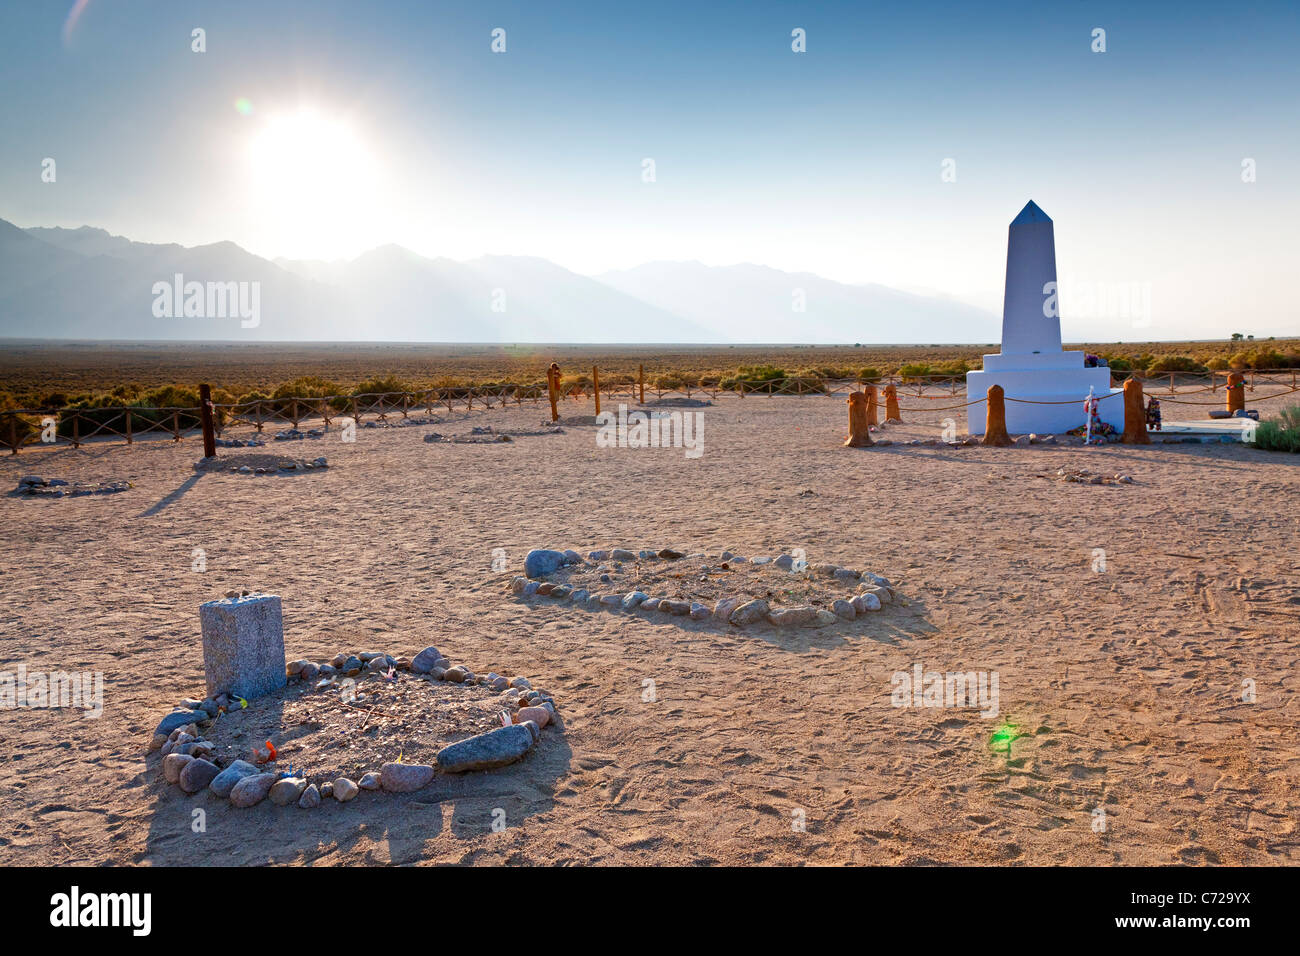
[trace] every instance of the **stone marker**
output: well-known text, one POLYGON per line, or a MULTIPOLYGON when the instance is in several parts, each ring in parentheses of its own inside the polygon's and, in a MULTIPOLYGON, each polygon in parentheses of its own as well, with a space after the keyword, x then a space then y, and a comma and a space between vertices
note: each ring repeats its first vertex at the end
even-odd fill
POLYGON ((252 595, 247 597, 207 602, 200 606, 207 692, 211 696, 227 693, 250 699, 284 687, 287 683, 280 597, 271 595, 252 595))
POLYGON ((440 751, 436 759, 439 768, 446 772, 456 773, 500 767, 517 761, 536 743, 532 731, 521 724, 512 724, 452 744, 440 751))
POLYGON ((253 764, 243 760, 235 760, 231 765, 223 770, 211 781, 209 788, 215 795, 224 798, 229 796, 235 785, 245 778, 258 775, 262 772, 260 768, 253 764))

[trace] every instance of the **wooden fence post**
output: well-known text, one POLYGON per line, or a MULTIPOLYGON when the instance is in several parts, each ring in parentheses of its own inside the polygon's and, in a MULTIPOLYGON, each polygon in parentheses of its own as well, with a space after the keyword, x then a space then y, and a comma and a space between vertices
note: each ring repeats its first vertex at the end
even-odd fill
POLYGON ((215 436, 213 429, 213 414, 210 385, 200 383, 199 390, 201 419, 203 438, 204 458, 214 458, 216 454, 215 436))
POLYGON ((639 367, 638 377, 639 393, 639 400, 640 404, 645 405, 645 399, 644 370, 644 366, 642 363, 639 367))
POLYGON ((598 417, 601 413, 600 389, 598 371, 597 367, 593 366, 593 390, 595 401, 595 412, 598 417))
POLYGON ((125 417, 126 439, 128 445, 133 444, 132 411, 129 405, 125 411, 125 417))
POLYGON ((1123 385, 1124 419, 1123 444, 1150 444, 1150 438, 1147 432, 1145 407, 1143 400, 1143 387, 1140 381, 1131 378, 1123 385))
POLYGON ((996 384, 989 387, 987 394, 987 406, 986 429, 982 444, 993 446, 1010 446, 1012 442, 1007 432, 1005 412, 1004 391, 1002 387, 996 384))
POLYGON ((1226 410, 1231 414, 1244 408, 1245 400, 1245 387, 1243 374, 1237 370, 1229 374, 1226 391, 1227 397, 1226 410))
POLYGON ((547 374, 548 396, 551 409, 551 422, 556 422, 559 418, 557 404, 559 398, 560 380, 560 370, 558 364, 554 362, 549 366, 547 374))

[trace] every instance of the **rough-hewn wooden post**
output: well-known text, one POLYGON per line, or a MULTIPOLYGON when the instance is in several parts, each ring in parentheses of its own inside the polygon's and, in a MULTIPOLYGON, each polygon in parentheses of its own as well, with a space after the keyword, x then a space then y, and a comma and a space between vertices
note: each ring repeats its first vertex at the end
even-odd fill
POLYGON ((601 406, 599 380, 598 371, 597 367, 593 366, 593 391, 595 399, 595 411, 596 415, 600 415, 601 411, 601 406))
POLYGON ((897 422, 901 423, 901 414, 897 396, 897 389, 892 383, 885 386, 884 391, 886 402, 886 413, 885 418, 886 422, 897 422))
POLYGON ((642 363, 639 367, 638 377, 639 393, 639 403, 645 405, 644 365, 642 363))
POLYGON ((204 453, 204 458, 214 458, 216 454, 215 436, 213 428, 213 412, 210 386, 206 384, 200 384, 199 389, 201 422, 202 426, 204 453))
POLYGON ((559 417, 557 404, 559 396, 560 380, 560 370, 558 364, 553 362, 549 367, 547 373, 548 395, 551 411, 551 422, 557 422, 559 417))
POLYGON ((179 410, 175 410, 173 413, 173 427, 174 441, 178 443, 181 439, 179 417, 179 410))
POLYGON ((865 447, 875 444, 870 435, 867 407, 868 402, 867 397, 863 392, 851 392, 847 399, 847 403, 849 407, 849 436, 843 444, 847 447, 865 447))
POLYGON ((133 444, 132 411, 130 405, 125 408, 125 418, 126 440, 128 445, 133 444))
POLYGON ((1150 440, 1146 426, 1142 382, 1131 378, 1124 383, 1123 390, 1124 412, 1124 430, 1121 443, 1130 444, 1149 444, 1150 440))
POLYGON ((1245 387, 1243 374, 1237 370, 1229 373, 1226 392, 1227 396, 1227 411, 1231 414, 1243 409, 1245 404, 1245 387))
POLYGON ((994 446, 1011 446, 1012 441, 1007 432, 1005 412, 1004 391, 1000 385, 991 385, 987 392, 987 406, 986 429, 982 444, 994 446))

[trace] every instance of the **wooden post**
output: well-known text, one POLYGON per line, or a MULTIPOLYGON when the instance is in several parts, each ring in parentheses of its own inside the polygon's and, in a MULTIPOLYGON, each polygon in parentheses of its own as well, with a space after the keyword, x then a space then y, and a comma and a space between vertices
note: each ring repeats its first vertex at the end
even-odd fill
POLYGON ((878 391, 876 385, 868 385, 865 391, 866 405, 865 413, 868 425, 873 427, 878 425, 878 391))
POLYGON ((213 412, 210 386, 206 384, 200 384, 199 388, 200 406, 204 453, 204 458, 215 458, 216 452, 215 437, 213 427, 213 412))
POLYGON ((1243 373, 1234 370, 1228 375, 1228 379, 1226 392, 1227 396, 1227 411, 1232 414, 1239 410, 1244 409, 1245 389, 1243 373))
POLYGON ((256 426, 257 433, 261 433, 263 430, 263 413, 262 402, 259 398, 256 402, 257 419, 256 426))
MULTIPOLYGON (((128 445, 133 444, 132 413, 131 407, 127 406, 125 410, 125 417, 126 439, 128 445)), ((202 395, 202 389, 200 394, 202 395)))
POLYGON ((897 396, 897 390, 893 383, 885 386, 884 391, 886 402, 886 413, 885 418, 886 422, 896 422, 901 423, 901 414, 897 396))
POLYGON ((548 395, 551 411, 551 419, 553 423, 559 420, 557 403, 559 398, 560 378, 560 370, 558 364, 553 362, 549 367, 547 373, 548 395))
POLYGON ((847 403, 849 407, 849 436, 844 443, 844 447, 865 447, 873 445, 868 422, 868 398, 863 392, 851 392, 847 399, 847 403))
POLYGON ((1124 412, 1124 430, 1121 443, 1130 444, 1149 444, 1150 440, 1146 426, 1146 419, 1142 382, 1131 378, 1124 383, 1123 390, 1124 412))
POLYGON ((595 412, 598 417, 601 413, 600 389, 598 371, 597 367, 593 366, 593 391, 595 399, 595 412))
POLYGON ((639 367, 638 377, 639 393, 639 400, 640 404, 645 405, 644 365, 642 363, 639 367))
POLYGON ((292 427, 296 430, 299 425, 298 400, 294 398, 291 405, 291 415, 292 427))
POLYGON ((174 441, 179 442, 181 438, 179 423, 179 411, 177 410, 173 412, 173 425, 174 441))
POLYGON ((987 406, 986 429, 982 444, 993 446, 1008 446, 1013 443, 1007 432, 1005 412, 1004 391, 1000 385, 991 385, 987 392, 987 406))

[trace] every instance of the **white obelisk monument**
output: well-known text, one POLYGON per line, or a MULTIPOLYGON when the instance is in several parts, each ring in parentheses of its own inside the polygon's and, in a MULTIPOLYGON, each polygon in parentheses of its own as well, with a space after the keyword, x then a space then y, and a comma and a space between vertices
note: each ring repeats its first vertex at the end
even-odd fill
MULTIPOLYGON (((1029 202, 1009 226, 1001 353, 983 355, 983 370, 967 372, 967 400, 984 398, 990 385, 1002 385, 1006 398, 1066 404, 1028 404, 1006 401, 1007 430, 1012 434, 1059 433, 1086 423, 1083 402, 1092 387, 1100 397, 1111 393, 1109 368, 1085 368, 1083 351, 1062 351, 1054 245, 1053 222, 1033 201, 1029 202)), ((968 408, 969 434, 984 434, 986 407, 982 403, 968 408)), ((1101 405, 1100 415, 1123 413, 1114 400, 1101 405)))

